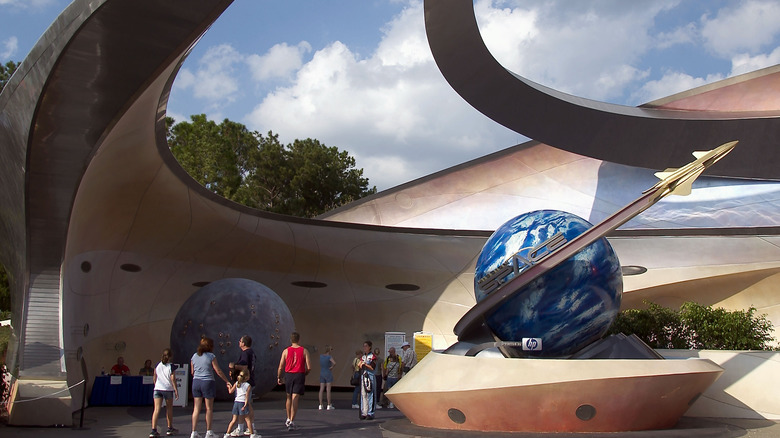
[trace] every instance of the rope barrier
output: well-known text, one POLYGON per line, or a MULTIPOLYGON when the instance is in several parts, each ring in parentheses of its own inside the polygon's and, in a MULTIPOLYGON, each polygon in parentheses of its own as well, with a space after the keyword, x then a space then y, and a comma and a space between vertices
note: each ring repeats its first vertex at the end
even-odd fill
MULTIPOLYGON (((31 399, 19 400, 13 402, 13 404, 36 401, 39 400, 52 397, 53 396, 70 390, 81 384, 85 383, 85 380, 81 380, 81 381, 77 383, 62 390, 49 394, 31 399)), ((6 402, 5 404, 10 404, 6 402)))

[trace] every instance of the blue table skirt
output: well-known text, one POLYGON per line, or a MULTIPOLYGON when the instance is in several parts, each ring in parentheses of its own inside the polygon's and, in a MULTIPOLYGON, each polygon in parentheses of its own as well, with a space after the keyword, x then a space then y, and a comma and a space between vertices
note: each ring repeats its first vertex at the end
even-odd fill
POLYGON ((122 384, 111 385, 111 376, 96 376, 89 401, 90 406, 96 406, 121 405, 128 406, 153 405, 153 384, 143 384, 143 376, 121 376, 122 384))

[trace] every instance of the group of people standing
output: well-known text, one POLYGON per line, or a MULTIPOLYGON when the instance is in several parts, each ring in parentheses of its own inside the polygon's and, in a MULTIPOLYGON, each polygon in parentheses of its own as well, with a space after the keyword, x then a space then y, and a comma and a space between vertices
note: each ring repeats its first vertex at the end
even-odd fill
MULTIPOLYGON (((213 407, 216 391, 215 373, 224 381, 230 394, 236 394, 232 412, 233 416, 224 437, 243 436, 248 429, 251 438, 260 438, 260 435, 255 433, 254 414, 251 403, 254 384, 254 365, 256 357, 251 347, 252 338, 244 335, 239 341, 241 352, 238 361, 230 364, 232 382, 225 374, 218 363, 213 351, 213 340, 204 336, 201 340, 196 351, 190 359, 192 381, 193 410, 191 438, 199 438, 200 436, 196 429, 201 410, 205 405, 206 438, 216 438, 212 429, 213 407)), ((173 427, 172 402, 179 397, 175 376, 175 365, 171 364, 172 354, 171 349, 165 348, 160 362, 154 370, 154 411, 152 417, 152 430, 148 437, 155 438, 161 436, 157 430, 157 424, 163 401, 166 403, 167 435, 175 435, 178 430, 173 427)))
MULTIPOLYGON (((355 386, 352 402, 352 408, 359 409, 359 419, 364 420, 374 420, 375 409, 381 409, 383 404, 384 392, 394 386, 406 372, 416 365, 418 358, 408 342, 403 342, 401 356, 397 355, 394 347, 388 348, 388 355, 384 362, 381 359, 381 352, 378 347, 372 351, 373 343, 369 340, 364 342, 362 350, 357 350, 353 365, 354 374, 352 382, 355 386)), ((394 408, 393 402, 389 402, 388 408, 394 408)))
MULTIPOLYGON (((252 406, 252 390, 255 386, 254 371, 256 359, 250 336, 244 335, 239 342, 241 352, 238 361, 229 364, 230 378, 223 372, 213 352, 213 340, 207 337, 201 339, 197 349, 190 359, 192 382, 193 409, 191 438, 201 438, 196 428, 202 410, 205 406, 206 438, 216 438, 212 428, 214 398, 216 394, 216 382, 215 375, 224 381, 230 394, 235 394, 232 419, 223 438, 248 435, 252 438, 260 438, 254 423, 254 410, 252 406)), ((360 408, 360 420, 373 419, 382 391, 382 383, 386 382, 386 389, 390 388, 416 364, 416 357, 408 342, 402 345, 402 355, 397 355, 394 348, 390 348, 383 364, 380 360, 380 352, 378 348, 372 351, 372 341, 366 340, 361 351, 357 352, 353 367, 359 382, 356 386, 353 398, 353 408, 360 408)), ((300 345, 300 334, 293 332, 290 338, 291 345, 282 352, 277 372, 277 384, 285 386, 286 396, 286 426, 288 431, 298 429, 295 423, 300 397, 304 394, 306 377, 311 370, 311 362, 308 350, 300 345)), ((166 407, 167 435, 175 435, 178 431, 173 426, 172 403, 179 397, 175 374, 176 366, 171 362, 173 355, 170 348, 165 348, 153 374, 154 384, 154 408, 150 438, 161 436, 157 430, 158 419, 164 402, 166 407)), ((319 410, 334 410, 331 399, 332 371, 336 363, 331 354, 334 349, 326 345, 324 353, 320 357, 320 377, 319 410), (327 404, 322 403, 325 394, 327 404)))

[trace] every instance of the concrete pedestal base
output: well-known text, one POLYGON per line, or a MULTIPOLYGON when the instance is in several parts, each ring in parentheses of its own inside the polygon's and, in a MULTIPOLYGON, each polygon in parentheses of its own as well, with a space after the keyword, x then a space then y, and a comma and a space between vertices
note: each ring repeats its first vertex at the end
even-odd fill
POLYGON ((16 426, 49 426, 62 425, 71 426, 72 420, 71 397, 67 382, 63 380, 39 380, 22 378, 16 380, 12 386, 9 407, 9 424, 16 426))
POLYGON ((564 359, 519 359, 470 357, 436 353, 431 353, 387 392, 387 396, 415 425, 443 429, 526 432, 613 432, 672 428, 690 406, 722 373, 723 369, 710 360, 702 359, 673 360, 593 359, 586 360, 564 359))

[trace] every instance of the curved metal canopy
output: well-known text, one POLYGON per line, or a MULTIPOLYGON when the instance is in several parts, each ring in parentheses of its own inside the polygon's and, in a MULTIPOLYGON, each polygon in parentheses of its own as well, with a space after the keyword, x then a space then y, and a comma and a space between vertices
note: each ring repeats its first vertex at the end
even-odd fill
POLYGON ((780 136, 780 110, 747 112, 686 111, 623 106, 598 102, 565 94, 532 82, 507 70, 496 61, 485 46, 478 29, 472 0, 426 0, 424 5, 427 37, 437 65, 449 84, 470 104, 493 120, 519 133, 557 148, 603 160, 633 166, 661 169, 688 162, 692 150, 707 150, 733 140, 740 140, 740 150, 718 166, 711 175, 747 178, 780 179, 780 169, 776 165, 780 157, 777 141, 780 136))

